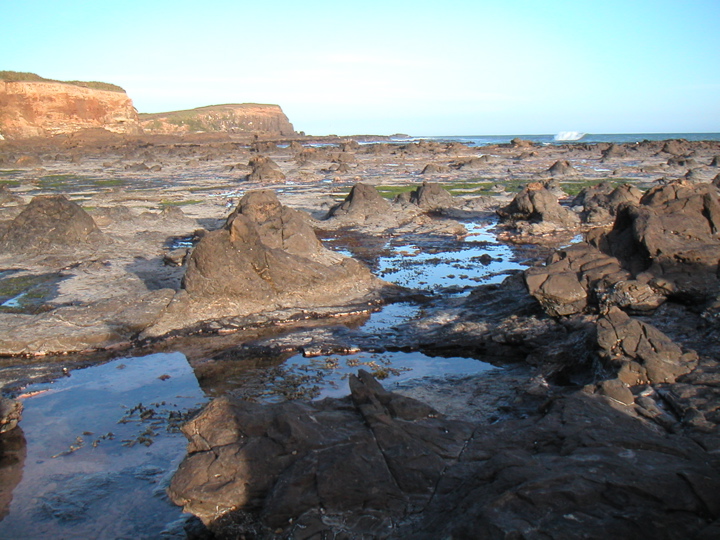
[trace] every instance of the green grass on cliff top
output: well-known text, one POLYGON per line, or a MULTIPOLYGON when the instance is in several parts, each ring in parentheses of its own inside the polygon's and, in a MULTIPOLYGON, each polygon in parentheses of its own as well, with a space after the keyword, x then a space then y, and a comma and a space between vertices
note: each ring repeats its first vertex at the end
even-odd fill
POLYGON ((113 84, 95 81, 61 81, 43 78, 36 74, 26 72, 4 71, 0 71, 0 80, 8 82, 46 82, 67 84, 82 87, 98 90, 126 93, 124 89, 119 86, 113 84))

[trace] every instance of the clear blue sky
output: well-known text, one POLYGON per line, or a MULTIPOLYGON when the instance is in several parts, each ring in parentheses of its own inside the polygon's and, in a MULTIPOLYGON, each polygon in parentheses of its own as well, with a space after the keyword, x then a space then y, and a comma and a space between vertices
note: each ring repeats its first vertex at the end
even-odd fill
POLYGON ((505 0, 319 1, 47 0, 0 0, 0 70, 30 71, 55 80, 102 80, 125 87, 139 112, 158 112, 224 103, 255 102, 280 104, 297 129, 312 134, 408 133, 415 135, 537 134, 569 130, 596 133, 677 132, 719 132, 720 123, 720 0, 591 0, 557 1, 505 0))

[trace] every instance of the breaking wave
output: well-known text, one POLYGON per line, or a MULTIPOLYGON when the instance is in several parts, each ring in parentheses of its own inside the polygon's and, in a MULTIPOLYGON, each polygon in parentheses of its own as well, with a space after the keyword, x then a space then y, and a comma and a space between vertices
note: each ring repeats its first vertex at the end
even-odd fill
POLYGON ((582 132, 572 131, 561 131, 554 136, 554 141, 576 141, 581 139, 587 134, 582 132))

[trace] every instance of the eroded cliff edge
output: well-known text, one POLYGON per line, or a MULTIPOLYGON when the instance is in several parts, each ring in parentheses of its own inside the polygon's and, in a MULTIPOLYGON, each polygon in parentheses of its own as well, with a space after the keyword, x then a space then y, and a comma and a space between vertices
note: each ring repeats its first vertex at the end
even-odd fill
POLYGON ((279 105, 265 104, 244 103, 207 106, 189 110, 148 114, 140 114, 140 120, 141 124, 146 133, 164 134, 177 134, 203 131, 207 132, 248 133, 265 133, 282 136, 296 135, 293 126, 279 105))
POLYGON ((67 134, 90 128, 101 128, 115 133, 128 134, 139 134, 143 131, 140 126, 137 113, 129 96, 122 89, 114 90, 97 89, 76 84, 52 81, 14 81, 0 80, 0 133, 4 138, 19 139, 67 134))

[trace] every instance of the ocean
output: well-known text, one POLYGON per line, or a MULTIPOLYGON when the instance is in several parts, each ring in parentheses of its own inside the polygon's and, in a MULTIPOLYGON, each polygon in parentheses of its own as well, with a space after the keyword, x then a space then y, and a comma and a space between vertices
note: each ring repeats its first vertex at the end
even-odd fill
POLYGON ((452 136, 440 137, 436 136, 418 137, 412 137, 408 140, 458 141, 473 146, 484 146, 498 144, 509 144, 514 137, 542 144, 583 144, 606 143, 638 143, 646 140, 653 141, 676 139, 684 139, 690 141, 701 141, 705 140, 720 141, 720 133, 639 133, 635 134, 574 134, 583 136, 576 140, 557 140, 555 135, 492 135, 470 136, 452 136))

